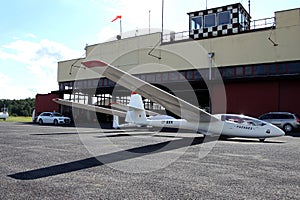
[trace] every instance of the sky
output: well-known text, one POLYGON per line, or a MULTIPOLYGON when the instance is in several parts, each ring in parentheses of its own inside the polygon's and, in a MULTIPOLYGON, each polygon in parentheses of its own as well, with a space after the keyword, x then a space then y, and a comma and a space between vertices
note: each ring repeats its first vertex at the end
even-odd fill
MULTIPOLYGON (((119 22, 110 22, 118 15, 122 15, 122 25, 123 33, 137 30, 148 29, 149 25, 149 10, 150 12, 150 24, 151 28, 161 29, 162 0, 50 0, 0 0, 0 99, 17 99, 34 98, 37 93, 42 94, 46 94, 52 91, 58 90, 57 75, 57 62, 82 57, 85 55, 84 46, 104 42, 119 34, 119 22)), ((248 0, 190 0, 186 1, 182 0, 164 0, 164 28, 170 30, 179 32, 188 30, 188 12, 203 10, 207 7, 212 8, 234 3, 242 3, 245 8, 248 9, 248 0)), ((251 15, 253 20, 258 19, 273 17, 275 11, 290 9, 300 7, 300 2, 296 0, 251 0, 251 15)))

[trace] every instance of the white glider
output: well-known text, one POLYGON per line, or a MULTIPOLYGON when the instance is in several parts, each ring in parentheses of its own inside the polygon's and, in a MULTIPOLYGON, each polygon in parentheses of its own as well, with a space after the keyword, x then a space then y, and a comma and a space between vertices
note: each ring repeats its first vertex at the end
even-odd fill
MULTIPOLYGON (((190 130, 201 133, 205 135, 220 135, 228 137, 234 137, 257 138, 261 141, 265 141, 265 138, 283 136, 284 132, 277 127, 269 123, 250 117, 242 115, 226 114, 219 114, 213 115, 193 105, 146 82, 126 72, 104 62, 99 60, 90 60, 92 61, 81 62, 83 66, 90 69, 99 74, 99 76, 103 76, 132 91, 136 91, 131 96, 130 102, 127 106, 126 110, 121 108, 122 111, 111 109, 105 110, 105 113, 123 117, 126 116, 125 121, 129 123, 133 123, 139 125, 157 127, 177 128, 190 130), (181 117, 181 119, 176 119, 169 116, 161 116, 159 115, 147 117, 147 116, 141 96, 163 106, 164 108, 181 117)), ((83 109, 91 110, 95 107, 94 111, 98 112, 102 112, 102 108, 95 106, 68 102, 69 106, 79 107, 83 109)), ((57 103, 65 105, 66 100, 55 99, 57 103)))

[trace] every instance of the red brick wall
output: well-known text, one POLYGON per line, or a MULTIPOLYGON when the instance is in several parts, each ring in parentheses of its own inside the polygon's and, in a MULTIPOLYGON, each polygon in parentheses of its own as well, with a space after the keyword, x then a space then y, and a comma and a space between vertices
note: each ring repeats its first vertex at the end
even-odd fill
POLYGON ((278 83, 270 82, 252 82, 250 83, 234 83, 226 84, 227 104, 227 109, 228 113, 232 113, 243 114, 251 116, 257 117, 264 113, 272 111, 277 111, 278 109, 279 92, 278 83))
POLYGON ((42 112, 50 112, 55 111, 59 112, 59 105, 51 100, 54 98, 59 98, 59 95, 49 93, 51 94, 38 94, 36 95, 35 104, 35 114, 36 116, 40 114, 42 112))
MULTIPOLYGON (((298 106, 298 102, 300 102, 300 80, 268 80, 270 81, 258 80, 260 81, 238 82, 225 83, 226 99, 227 103, 227 113, 245 114, 250 116, 257 117, 267 112, 285 111, 300 114, 300 106, 298 106)), ((219 86, 214 87, 212 94, 212 103, 213 113, 224 113, 219 111, 222 108, 219 95, 220 91, 221 91, 219 86)))
POLYGON ((300 80, 284 80, 286 81, 281 81, 279 85, 280 89, 279 108, 280 111, 285 111, 300 114, 300 106, 298 105, 300 101, 300 80))

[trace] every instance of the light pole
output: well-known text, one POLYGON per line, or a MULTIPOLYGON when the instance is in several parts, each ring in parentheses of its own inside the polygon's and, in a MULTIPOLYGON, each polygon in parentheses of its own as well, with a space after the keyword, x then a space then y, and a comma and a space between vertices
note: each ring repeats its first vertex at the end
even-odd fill
POLYGON ((215 54, 214 52, 210 52, 209 51, 208 56, 210 60, 209 69, 209 81, 212 80, 212 60, 215 54))

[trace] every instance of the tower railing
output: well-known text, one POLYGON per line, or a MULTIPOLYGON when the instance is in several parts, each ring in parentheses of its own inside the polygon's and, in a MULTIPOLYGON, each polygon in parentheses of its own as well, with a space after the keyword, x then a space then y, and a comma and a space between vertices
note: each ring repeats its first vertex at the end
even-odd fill
MULTIPOLYGON (((254 20, 250 22, 250 31, 274 27, 276 27, 276 21, 275 17, 270 17, 272 18, 266 18, 262 19, 254 20)), ((171 43, 181 41, 185 41, 190 39, 189 36, 189 31, 184 31, 180 32, 171 32, 167 34, 164 34, 162 39, 162 43, 171 43)))
POLYGON ((251 22, 250 26, 251 24, 250 30, 254 30, 261 29, 265 28, 274 27, 276 26, 276 22, 275 17, 270 17, 272 18, 267 18, 255 20, 251 21, 251 22))

